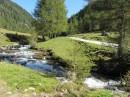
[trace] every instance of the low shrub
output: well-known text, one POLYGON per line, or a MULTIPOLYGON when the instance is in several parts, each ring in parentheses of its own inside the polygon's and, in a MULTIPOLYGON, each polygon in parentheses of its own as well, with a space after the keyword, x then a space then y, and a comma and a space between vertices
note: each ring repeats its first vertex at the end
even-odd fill
POLYGON ((128 73, 124 76, 125 86, 126 90, 129 91, 130 91, 130 71, 128 71, 128 73))
POLYGON ((57 88, 57 91, 63 92, 65 96, 66 97, 87 97, 88 89, 87 91, 86 87, 83 86, 83 85, 70 82, 71 83, 68 83, 61 85, 57 88))

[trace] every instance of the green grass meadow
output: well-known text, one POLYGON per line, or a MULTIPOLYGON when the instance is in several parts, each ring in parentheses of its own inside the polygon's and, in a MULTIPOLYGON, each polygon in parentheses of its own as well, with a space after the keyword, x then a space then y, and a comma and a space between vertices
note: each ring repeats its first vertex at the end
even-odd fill
POLYGON ((0 80, 1 80, 5 81, 10 88, 10 89, 14 90, 18 90, 23 91, 26 89, 30 88, 31 87, 35 88, 37 92, 49 92, 54 91, 58 83, 58 81, 54 78, 56 77, 51 76, 41 73, 37 72, 27 68, 23 67, 19 65, 4 63, 5 62, 0 62, 0 80))

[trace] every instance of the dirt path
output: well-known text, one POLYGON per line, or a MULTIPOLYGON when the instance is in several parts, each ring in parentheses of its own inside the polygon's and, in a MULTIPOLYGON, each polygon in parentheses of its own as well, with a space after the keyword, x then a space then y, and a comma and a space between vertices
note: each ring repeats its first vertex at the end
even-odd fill
POLYGON ((70 39, 83 42, 85 43, 89 43, 94 44, 105 46, 116 47, 118 47, 118 44, 112 43, 103 42, 99 41, 92 40, 88 40, 76 37, 69 37, 70 39))

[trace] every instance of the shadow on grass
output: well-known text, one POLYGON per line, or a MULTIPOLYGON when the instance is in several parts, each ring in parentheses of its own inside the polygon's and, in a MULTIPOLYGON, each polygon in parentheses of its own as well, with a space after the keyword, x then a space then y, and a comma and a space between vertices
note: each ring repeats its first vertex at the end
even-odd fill
POLYGON ((97 66, 92 67, 91 73, 94 74, 96 73, 100 75, 105 76, 105 77, 114 79, 117 78, 122 78, 128 71, 129 69, 130 71, 130 62, 129 64, 128 60, 124 60, 118 59, 112 58, 114 59, 105 60, 101 60, 95 61, 96 65, 97 66))

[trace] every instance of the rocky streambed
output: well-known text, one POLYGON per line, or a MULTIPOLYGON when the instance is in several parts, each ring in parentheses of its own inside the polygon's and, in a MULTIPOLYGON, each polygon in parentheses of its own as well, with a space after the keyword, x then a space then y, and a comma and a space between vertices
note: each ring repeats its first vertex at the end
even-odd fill
POLYGON ((99 78, 96 76, 92 76, 87 78, 86 78, 84 82, 84 83, 88 88, 92 90, 99 89, 106 89, 111 90, 117 93, 125 93, 126 91, 125 87, 122 85, 125 85, 125 82, 122 82, 122 81, 118 79, 118 80, 109 79, 99 78))
POLYGON ((49 61, 51 60, 47 59, 49 57, 44 54, 46 53, 41 51, 29 49, 32 47, 29 45, 16 45, 18 46, 7 47, 9 48, 4 48, 4 49, 0 51, 0 59, 1 61, 5 61, 11 63, 22 65, 29 68, 42 72, 49 74, 54 74, 58 77, 62 77, 65 76, 66 71, 64 69, 62 66, 54 64, 51 64, 54 62, 50 62, 53 60, 49 61))

